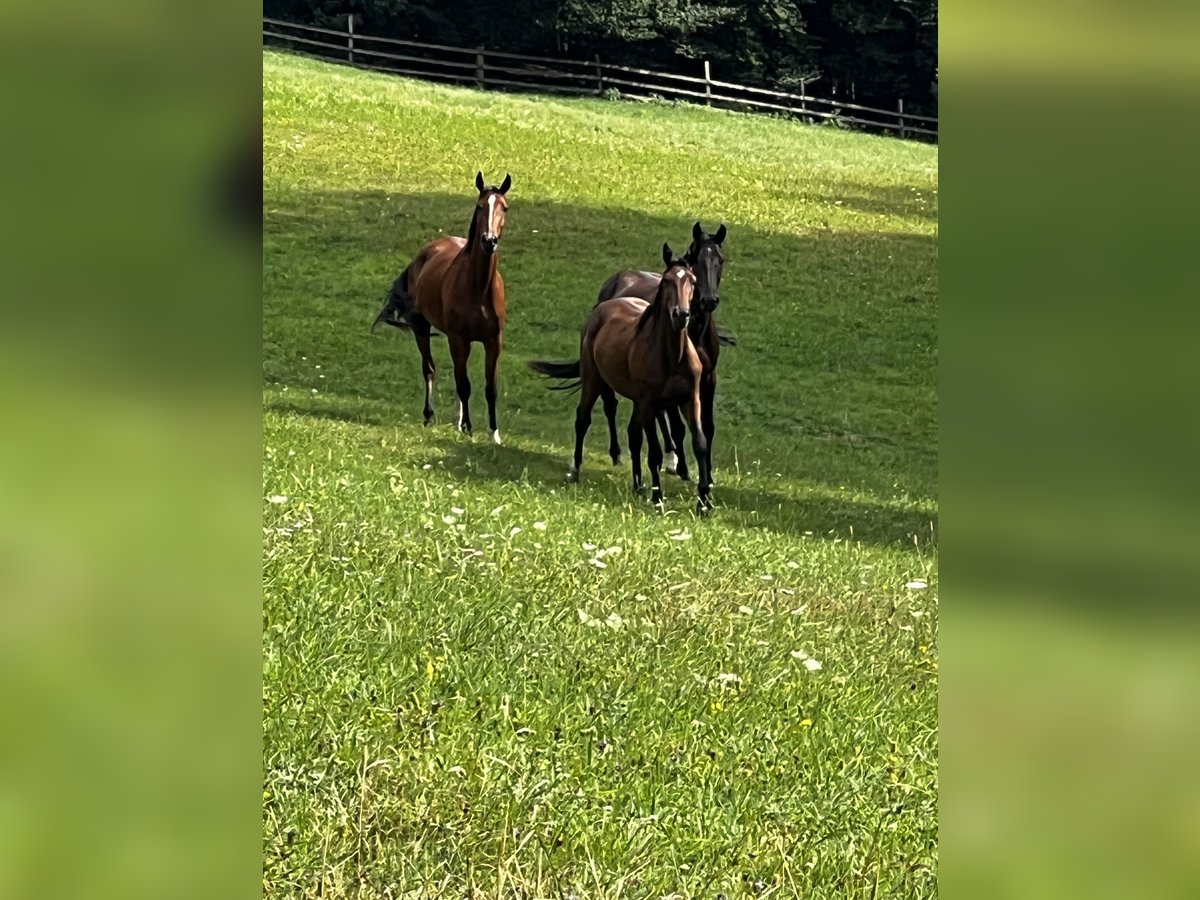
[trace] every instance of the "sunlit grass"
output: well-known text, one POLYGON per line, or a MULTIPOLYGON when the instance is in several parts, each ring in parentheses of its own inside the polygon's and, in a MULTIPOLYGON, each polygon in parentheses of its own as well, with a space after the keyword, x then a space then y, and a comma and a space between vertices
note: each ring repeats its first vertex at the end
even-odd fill
MULTIPOLYGON (((264 570, 265 888, 271 896, 648 896, 933 896, 937 869, 936 148, 694 107, 507 96, 436 86, 264 53, 264 570), (669 480, 665 517, 630 492, 628 467, 608 463, 602 416, 596 416, 580 485, 564 485, 575 403, 524 369, 525 359, 574 355, 579 326, 604 278, 621 265, 653 266, 664 239, 682 248, 695 218, 730 226, 720 320, 742 343, 722 356, 715 450, 717 511, 709 522, 692 517, 693 487, 669 480), (440 424, 422 429, 419 359, 409 335, 367 333, 386 286, 422 243, 439 232, 464 233, 476 168, 493 180, 515 178, 501 260, 510 306, 499 413, 505 446, 452 433, 453 382, 444 340, 437 343, 440 424)), ((473 361, 477 421, 483 421, 481 353, 473 361)))

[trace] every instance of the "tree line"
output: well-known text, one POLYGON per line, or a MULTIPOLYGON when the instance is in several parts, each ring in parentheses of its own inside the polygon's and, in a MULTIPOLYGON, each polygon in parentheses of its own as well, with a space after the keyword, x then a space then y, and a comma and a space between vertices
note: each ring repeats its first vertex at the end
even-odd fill
POLYGON ((347 14, 356 14, 356 30, 372 35, 545 56, 582 59, 598 56, 602 61, 695 76, 702 75, 702 60, 709 59, 715 79, 792 92, 805 86, 811 95, 893 110, 901 97, 909 113, 937 115, 937 0, 708 0, 352 0, 264 0, 264 16, 321 26, 344 27, 347 14))

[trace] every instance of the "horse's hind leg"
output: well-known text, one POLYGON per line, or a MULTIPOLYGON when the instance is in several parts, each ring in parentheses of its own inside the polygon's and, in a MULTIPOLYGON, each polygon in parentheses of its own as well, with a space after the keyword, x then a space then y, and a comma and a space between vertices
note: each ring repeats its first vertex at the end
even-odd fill
POLYGON ((573 462, 567 476, 569 481, 577 481, 582 464, 584 439, 591 423, 591 414, 599 395, 599 391, 594 379, 585 377, 583 382, 581 399, 576 413, 575 430, 576 441, 573 462))
POLYGON ((430 337, 431 331, 430 323, 422 315, 414 314, 412 318, 412 326, 417 344, 421 355, 422 365, 422 373, 425 385, 425 400, 423 412, 425 425, 429 425, 434 419, 433 395, 436 372, 436 366, 431 351, 430 337))
POLYGON ((602 384, 600 388, 604 411, 608 425, 610 441, 609 452, 614 466, 620 463, 620 447, 617 435, 616 415, 618 404, 618 400, 614 391, 606 384, 602 384))
POLYGON ((497 374, 498 363, 502 347, 501 336, 497 336, 485 343, 485 395, 488 406, 489 426, 493 441, 497 444, 501 444, 501 438, 497 420, 497 401, 498 397, 497 374))
POLYGON ((463 432, 470 434, 472 430, 469 407, 471 388, 467 367, 470 351, 470 343, 459 338, 452 338, 447 335, 453 362, 456 387, 458 398, 458 406, 456 418, 456 427, 463 432))

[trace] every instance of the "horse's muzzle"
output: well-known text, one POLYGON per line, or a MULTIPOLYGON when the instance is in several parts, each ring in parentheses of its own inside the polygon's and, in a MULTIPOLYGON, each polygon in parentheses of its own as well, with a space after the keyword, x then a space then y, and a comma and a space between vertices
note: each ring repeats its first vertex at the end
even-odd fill
POLYGON ((499 237, 493 236, 486 236, 481 239, 482 246, 485 252, 489 254, 495 253, 499 242, 499 237))
POLYGON ((696 297, 696 303, 701 312, 714 312, 720 301, 719 296, 714 295, 710 297, 696 297))
POLYGON ((676 309, 671 311, 671 321, 674 328, 678 331, 686 328, 690 317, 689 311, 676 309))

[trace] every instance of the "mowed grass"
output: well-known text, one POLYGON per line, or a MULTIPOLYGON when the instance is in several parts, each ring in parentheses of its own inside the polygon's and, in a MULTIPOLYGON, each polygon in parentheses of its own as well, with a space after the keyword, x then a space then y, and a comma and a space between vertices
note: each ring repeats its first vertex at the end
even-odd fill
POLYGON ((691 107, 501 95, 437 86, 264 52, 264 886, 270 897, 923 897, 937 893, 936 147, 691 107), (719 321, 741 341, 722 355, 717 410, 715 515, 694 519, 694 486, 668 479, 665 516, 630 491, 628 465, 611 466, 598 408, 579 485, 564 484, 576 397, 549 392, 524 361, 576 356, 579 328, 603 279, 622 266, 655 267, 664 239, 682 252, 695 219, 730 227, 719 321), (387 287, 422 243, 441 232, 466 234, 477 168, 493 182, 514 175, 501 259, 509 300, 498 447, 487 440, 480 351, 473 356, 475 437, 452 432, 453 381, 444 340, 437 340, 439 424, 422 428, 419 354, 409 334, 367 332, 387 287))

